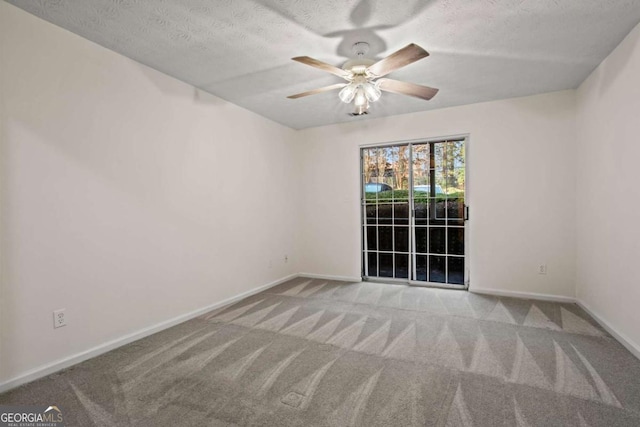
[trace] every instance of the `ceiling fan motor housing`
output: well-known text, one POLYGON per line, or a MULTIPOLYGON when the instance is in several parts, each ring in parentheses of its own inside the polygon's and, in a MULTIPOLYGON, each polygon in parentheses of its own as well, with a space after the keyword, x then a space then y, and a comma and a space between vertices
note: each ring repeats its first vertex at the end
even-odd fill
POLYGON ((364 74, 367 68, 375 63, 376 61, 371 59, 363 58, 355 58, 345 62, 342 68, 347 71, 349 71, 355 74, 364 74))
POLYGON ((369 44, 365 42, 356 42, 352 47, 352 51, 356 56, 356 58, 349 60, 345 62, 342 68, 347 71, 349 71, 356 75, 364 75, 368 67, 372 65, 377 61, 363 57, 369 50, 369 44))
POLYGON ((356 42, 352 47, 352 52, 357 56, 363 56, 367 54, 369 50, 370 45, 366 42, 360 41, 361 42, 356 42))

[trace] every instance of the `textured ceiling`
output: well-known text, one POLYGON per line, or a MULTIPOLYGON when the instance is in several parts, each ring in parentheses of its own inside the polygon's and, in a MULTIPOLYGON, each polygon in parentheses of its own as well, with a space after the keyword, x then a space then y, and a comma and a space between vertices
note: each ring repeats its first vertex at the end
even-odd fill
POLYGON ((307 55, 339 66, 351 56, 351 45, 357 41, 365 41, 372 45, 368 56, 379 59, 412 42, 428 50, 432 56, 392 73, 388 77, 440 88, 440 93, 430 102, 388 93, 371 106, 369 117, 378 117, 546 92, 577 87, 640 20, 640 0, 263 0, 7 0, 20 8, 106 47, 280 123, 297 129, 366 118, 348 116, 353 107, 341 104, 335 91, 295 100, 286 99, 288 95, 339 82, 340 78, 289 60, 293 56, 307 55))

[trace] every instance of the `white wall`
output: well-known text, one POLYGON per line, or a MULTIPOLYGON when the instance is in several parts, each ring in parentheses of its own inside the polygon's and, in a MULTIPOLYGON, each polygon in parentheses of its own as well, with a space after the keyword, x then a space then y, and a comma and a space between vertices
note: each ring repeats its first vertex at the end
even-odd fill
POLYGON ((637 264, 640 259, 640 184, 638 176, 640 121, 640 24, 627 37, 578 89, 578 114, 577 225, 577 295, 580 301, 614 329, 636 349, 636 354, 640 356, 640 284, 637 264))
POLYGON ((640 343, 637 276, 632 268, 640 247, 638 191, 633 171, 639 152, 637 143, 640 90, 636 76, 640 74, 639 31, 638 27, 577 91, 567 91, 305 130, 296 132, 165 76, 0 1, 0 257, 0 384, 37 368, 297 272, 350 277, 360 276, 359 145, 468 134, 471 288, 574 297, 577 282, 578 298, 633 342, 640 343), (52 310, 65 307, 70 325, 55 331, 52 327, 52 310), (549 264, 547 276, 536 274, 539 263, 549 264))
POLYGON ((292 146, 294 131, 211 96, 52 25, 0 1, 1 79, 0 97, 2 101, 0 158, 2 258, 0 382, 130 333, 228 298, 297 271, 293 244, 297 214, 292 194, 292 146), (52 310, 66 307, 69 325, 53 330, 52 310), (290 256, 289 264, 283 262, 284 253, 290 256))
POLYGON ((302 272, 351 276, 360 276, 360 260, 359 145, 470 133, 467 153, 470 215, 471 290, 489 289, 573 297, 575 286, 575 98, 573 90, 524 98, 513 99, 311 129, 300 132, 298 155, 303 166, 301 184, 302 227, 300 249, 304 255, 300 267, 302 272), (537 275, 537 266, 542 263, 548 264, 548 275, 537 275))

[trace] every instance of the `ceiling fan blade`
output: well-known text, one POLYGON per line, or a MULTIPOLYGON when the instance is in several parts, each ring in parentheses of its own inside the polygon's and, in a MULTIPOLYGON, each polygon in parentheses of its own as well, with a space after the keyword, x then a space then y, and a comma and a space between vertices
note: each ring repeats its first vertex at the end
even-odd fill
POLYGON ((351 73, 342 69, 318 60, 311 58, 307 56, 293 57, 292 60, 326 71, 342 78, 347 79, 351 77, 351 73))
POLYGON ((368 67, 367 71, 375 77, 382 77, 398 69, 408 65, 430 55, 429 53, 418 45, 412 43, 381 60, 368 67))
POLYGON ((298 98, 316 94, 342 88, 348 84, 346 83, 340 83, 332 85, 300 93, 293 95, 288 96, 287 98, 292 99, 296 99, 298 98))
POLYGON ((379 89, 385 91, 400 94, 416 97, 426 100, 430 100, 438 93, 438 89, 407 82, 384 78, 377 80, 379 85, 379 89))

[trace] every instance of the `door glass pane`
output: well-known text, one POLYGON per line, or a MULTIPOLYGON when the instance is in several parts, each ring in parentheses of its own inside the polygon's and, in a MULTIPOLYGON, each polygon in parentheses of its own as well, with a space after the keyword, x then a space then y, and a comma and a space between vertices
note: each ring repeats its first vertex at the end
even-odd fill
POLYGON ((458 168, 465 169, 465 141, 463 140, 461 141, 453 141, 447 143, 448 156, 450 165, 454 168, 458 168))
POLYGON ((374 226, 368 226, 370 227, 366 227, 367 239, 367 245, 366 249, 369 250, 376 250, 377 248, 377 234, 376 227, 374 226))
POLYGON ((393 277, 393 254, 379 253, 379 277, 393 277))
POLYGON ((409 254, 395 254, 395 278, 408 278, 409 268, 408 270, 409 260, 409 254))
POLYGON ((464 228, 460 228, 448 227, 448 237, 447 241, 448 245, 447 253, 449 254, 464 255, 464 228))
POLYGON ((416 199, 414 202, 415 212, 414 214, 415 218, 415 225, 427 225, 429 216, 429 205, 426 201, 422 202, 416 199))
POLYGON ((377 183, 382 184, 378 190, 378 199, 385 201, 392 201, 393 197, 393 177, 394 147, 384 147, 379 149, 379 173, 377 183))
POLYGON ((464 226, 464 199, 458 198, 453 199, 448 199, 446 203, 447 207, 447 211, 448 225, 464 226))
POLYGON ((368 266, 368 272, 369 276, 374 277, 378 276, 377 261, 377 253, 375 252, 370 252, 367 254, 368 266))
POLYGON ((429 227, 429 253, 435 253, 442 254, 446 253, 446 247, 445 232, 446 228, 442 227, 429 227))
POLYGON ((442 196, 446 193, 447 189, 447 152, 445 144, 439 143, 434 144, 435 182, 435 191, 432 191, 432 198, 435 192, 435 197, 442 196))
POLYGON ((429 224, 432 225, 445 225, 446 215, 446 201, 443 199, 444 195, 439 198, 434 198, 430 199, 431 213, 429 224))
POLYGON ((409 227, 403 227, 395 226, 394 229, 394 250, 397 252, 409 252, 409 227))
POLYGON ((378 226, 378 249, 381 251, 393 251, 393 228, 389 226, 378 226))
POLYGON ((376 218, 377 216, 377 206, 374 204, 368 204, 365 206, 367 223, 370 224, 375 224, 377 220, 376 218))
POLYGON ((427 261, 427 256, 423 255, 417 255, 416 258, 416 280, 421 281, 426 281, 428 280, 427 261))
POLYGON ((446 279, 446 269, 445 265, 446 257, 444 256, 429 256, 429 281, 436 283, 445 283, 446 279))
POLYGON ((396 200, 408 200, 409 170, 410 161, 409 156, 409 149, 408 145, 394 147, 393 154, 393 158, 391 167, 393 172, 392 185, 396 194, 395 195, 396 200))
MULTIPOLYGON (((414 192, 424 194, 428 194, 430 181, 430 144, 415 144, 413 147, 413 174, 414 192)), ((420 195, 416 193, 416 197, 420 195)))
POLYGON ((417 253, 428 253, 427 242, 428 244, 428 228, 424 227, 415 227, 416 250, 417 253))
POLYGON ((392 224, 393 218, 393 204, 378 204, 378 224, 392 224))
POLYGON ((448 257, 448 283, 457 284, 464 285, 464 257, 448 257))
POLYGON ((447 184, 449 196, 464 198, 465 182, 465 146, 464 141, 447 142, 447 184))
POLYGON ((396 203, 394 206, 394 223, 398 225, 409 225, 409 202, 405 203, 396 203))

